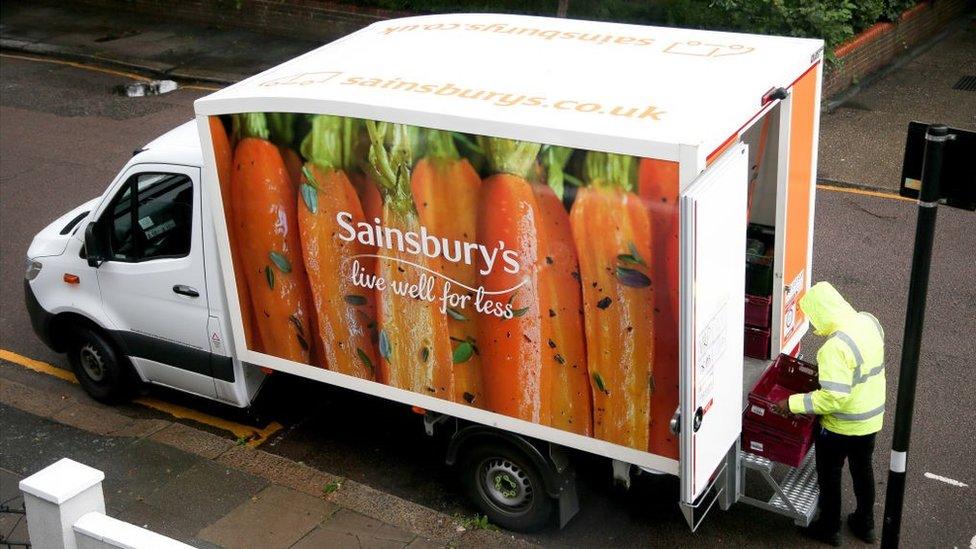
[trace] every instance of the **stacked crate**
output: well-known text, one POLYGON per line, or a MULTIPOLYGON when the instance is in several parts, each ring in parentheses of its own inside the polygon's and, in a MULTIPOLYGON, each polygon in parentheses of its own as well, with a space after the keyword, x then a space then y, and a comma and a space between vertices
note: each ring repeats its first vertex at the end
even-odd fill
POLYGON ((745 305, 744 352, 746 356, 761 359, 769 359, 770 353, 771 301, 773 277, 773 253, 775 242, 775 234, 773 228, 755 224, 750 224, 747 235, 746 288, 745 305))
POLYGON ((748 396, 748 401, 743 417, 742 446, 743 450, 792 467, 799 467, 813 443, 813 434, 817 423, 816 416, 783 413, 775 409, 775 404, 792 394, 808 392, 819 388, 816 366, 782 353, 762 375, 748 396))

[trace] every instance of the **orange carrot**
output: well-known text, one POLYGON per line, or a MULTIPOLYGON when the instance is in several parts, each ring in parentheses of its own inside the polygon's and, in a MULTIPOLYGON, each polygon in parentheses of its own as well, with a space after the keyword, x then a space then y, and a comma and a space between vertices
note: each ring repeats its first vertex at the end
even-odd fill
POLYGON ((313 117, 311 130, 302 145, 302 153, 309 161, 303 168, 298 211, 298 222, 305 265, 309 278, 317 322, 316 339, 324 353, 326 368, 346 374, 371 380, 376 378, 377 353, 376 346, 375 294, 373 290, 355 285, 351 276, 355 266, 371 275, 374 271, 374 258, 361 256, 374 253, 357 240, 347 241, 341 238, 340 215, 352 226, 364 221, 362 206, 346 174, 340 149, 325 145, 337 140, 342 130, 342 120, 336 117, 320 115, 313 117))
POLYGON ((265 113, 269 134, 269 138, 278 148, 287 171, 297 194, 302 177, 302 160, 294 149, 295 143, 295 126, 298 115, 291 113, 265 113))
POLYGON ((379 277, 385 281, 385 288, 378 290, 378 305, 380 370, 379 380, 390 385, 449 400, 454 396, 453 361, 458 355, 452 352, 446 315, 441 314, 434 289, 437 281, 429 273, 436 270, 438 264, 422 254, 413 254, 406 252, 401 236, 409 232, 420 233, 420 221, 410 193, 410 144, 406 126, 367 121, 367 127, 371 143, 370 158, 376 181, 380 186, 383 197, 382 226, 389 245, 380 246, 377 270, 379 277), (391 139, 389 148, 383 143, 389 132, 391 139))
POLYGON ((240 265, 240 247, 233 217, 233 213, 231 204, 234 191, 231 187, 233 156, 225 127, 218 116, 210 116, 209 122, 215 157, 221 196, 228 233, 232 262, 236 261, 234 271, 246 344, 253 349, 260 349, 260 345, 253 327, 254 319, 254 312, 243 269, 240 265))
POLYGON ((362 205, 367 221, 373 223, 375 219, 381 218, 383 200, 377 185, 369 176, 361 173, 350 173, 349 176, 351 182, 362 205))
POLYGON ((293 184, 296 194, 302 181, 302 169, 303 165, 301 157, 290 147, 279 146, 278 148, 287 172, 289 176, 289 181, 293 184))
MULTIPOLYGON (((481 178, 465 159, 460 158, 451 133, 429 129, 427 133, 427 156, 419 160, 414 168, 411 183, 413 199, 421 222, 433 235, 450 241, 475 242, 476 228, 476 215, 481 178)), ((477 288, 478 270, 476 264, 442 259, 436 271, 453 280, 451 292, 470 296, 468 307, 448 308, 448 324, 455 357, 453 400, 480 407, 484 406, 480 356, 473 351, 477 346, 477 313, 473 305, 474 290, 466 290, 457 283, 473 288, 477 288), (466 352, 469 346, 472 352, 466 352)), ((444 287, 440 281, 437 287, 444 287)))
POLYGON ((592 434, 591 401, 589 377, 587 367, 582 298, 580 288, 579 264, 568 213, 552 188, 547 185, 533 185, 534 194, 539 207, 544 246, 544 256, 539 275, 540 312, 549 321, 543 323, 543 337, 545 344, 542 360, 551 364, 543 371, 549 375, 551 414, 548 425, 584 435, 592 434))
POLYGON ((484 387, 487 407, 492 411, 539 423, 547 423, 551 415, 551 403, 548 399, 550 377, 542 372, 554 362, 550 353, 543 359, 545 317, 540 309, 539 288, 539 271, 545 248, 540 211, 530 184, 525 178, 533 166, 540 145, 531 143, 491 138, 483 140, 492 175, 483 181, 479 198, 477 233, 479 242, 490 249, 497 246, 513 252, 517 260, 517 272, 509 272, 497 262, 490 271, 480 273, 480 284, 489 292, 507 291, 499 296, 487 294, 486 299, 507 302, 511 309, 509 318, 483 313, 478 315, 479 347, 482 356, 484 387))
POLYGON ((656 260, 652 262, 650 277, 655 281, 654 304, 654 393, 651 405, 650 452, 678 459, 678 440, 669 427, 670 419, 679 404, 678 351, 679 308, 678 299, 679 284, 678 275, 679 255, 678 162, 645 158, 640 161, 639 183, 639 194, 645 201, 649 210, 651 222, 652 247, 656 254, 656 260))
POLYGON ((266 138, 268 134, 264 115, 257 113, 239 115, 241 137, 234 154, 232 209, 236 232, 239 236, 241 261, 255 312, 255 322, 263 347, 262 351, 283 358, 305 363, 309 362, 309 330, 311 309, 308 284, 301 255, 296 212, 297 200, 278 149, 266 138))
POLYGON ((652 387, 653 341, 654 334, 653 317, 654 298, 647 262, 652 259, 649 217, 638 196, 632 193, 636 166, 632 157, 590 151, 586 159, 586 171, 589 184, 578 191, 570 216, 581 269, 588 364, 593 390, 594 434, 598 438, 641 450, 647 450, 652 387))

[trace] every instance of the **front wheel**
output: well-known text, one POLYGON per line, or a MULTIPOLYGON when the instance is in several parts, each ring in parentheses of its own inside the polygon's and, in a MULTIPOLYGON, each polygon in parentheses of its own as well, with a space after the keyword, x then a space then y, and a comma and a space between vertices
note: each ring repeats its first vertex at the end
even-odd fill
POLYGON ((533 462, 521 452, 509 446, 495 443, 484 443, 466 452, 459 465, 462 482, 468 496, 487 516, 490 522, 510 530, 523 532, 536 531, 548 525, 555 505, 553 500, 546 492, 541 474, 533 462))
POLYGON ((80 326, 71 339, 68 351, 68 358, 77 379, 84 390, 95 400, 106 403, 114 403, 124 399, 128 394, 130 386, 126 359, 117 353, 114 347, 102 335, 90 328, 80 326))

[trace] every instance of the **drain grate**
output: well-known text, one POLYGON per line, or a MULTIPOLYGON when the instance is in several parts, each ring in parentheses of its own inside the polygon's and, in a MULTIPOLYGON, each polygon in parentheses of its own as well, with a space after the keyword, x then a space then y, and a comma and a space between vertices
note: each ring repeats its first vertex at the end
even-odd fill
POLYGON ((976 91, 976 75, 967 75, 960 78, 953 87, 953 89, 961 90, 966 91, 976 91))

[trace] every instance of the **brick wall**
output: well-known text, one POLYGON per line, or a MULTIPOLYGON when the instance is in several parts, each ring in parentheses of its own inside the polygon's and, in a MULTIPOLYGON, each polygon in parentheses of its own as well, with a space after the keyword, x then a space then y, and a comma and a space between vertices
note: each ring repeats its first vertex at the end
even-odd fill
POLYGON ((936 0, 922 3, 907 11, 894 23, 878 23, 836 48, 834 52, 838 62, 828 69, 824 82, 823 95, 829 97, 857 83, 867 75, 889 64, 899 55, 939 33, 951 22, 960 16, 966 9, 966 0, 936 0))

